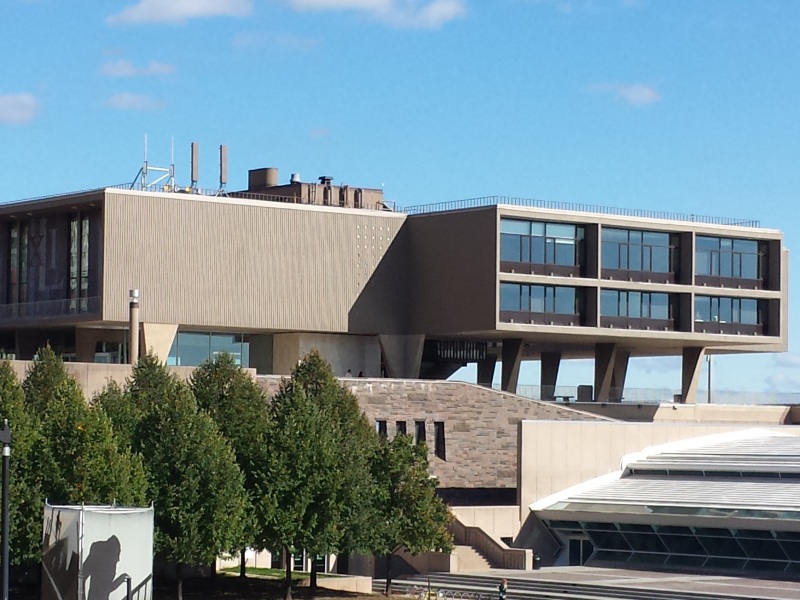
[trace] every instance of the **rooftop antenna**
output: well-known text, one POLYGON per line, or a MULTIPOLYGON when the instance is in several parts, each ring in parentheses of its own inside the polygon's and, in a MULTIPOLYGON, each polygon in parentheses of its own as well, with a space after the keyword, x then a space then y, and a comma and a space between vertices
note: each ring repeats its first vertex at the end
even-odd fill
POLYGON ((197 193, 197 185, 199 178, 199 143, 195 142, 191 142, 191 189, 193 193, 197 193))
POLYGON ((224 145, 220 145, 220 158, 219 189, 217 195, 225 195, 225 187, 227 183, 227 146, 223 144, 224 145))
POLYGON ((144 135, 144 162, 130 186, 130 189, 140 189, 144 191, 152 191, 162 182, 166 180, 162 191, 172 191, 175 189, 174 182, 174 139, 171 143, 172 149, 171 163, 169 167, 160 167, 150 166, 147 158, 148 144, 147 134, 144 135), (151 170, 162 174, 152 182, 147 182, 148 174, 151 170))

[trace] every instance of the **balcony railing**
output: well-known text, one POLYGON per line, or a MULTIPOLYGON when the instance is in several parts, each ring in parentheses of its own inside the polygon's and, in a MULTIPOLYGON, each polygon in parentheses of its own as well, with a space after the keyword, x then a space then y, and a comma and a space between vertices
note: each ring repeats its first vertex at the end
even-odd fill
POLYGON ((0 305, 0 320, 16 320, 53 318, 99 314, 101 306, 101 298, 97 296, 87 298, 67 299, 33 302, 6 304, 0 305))
POLYGON ((410 215, 423 214, 500 205, 509 205, 554 210, 559 210, 617 216, 622 216, 651 219, 678 221, 733 226, 759 228, 761 223, 757 220, 750 220, 722 217, 718 217, 660 211, 601 206, 588 204, 549 201, 514 197, 496 196, 475 198, 407 207, 401 210, 410 215))

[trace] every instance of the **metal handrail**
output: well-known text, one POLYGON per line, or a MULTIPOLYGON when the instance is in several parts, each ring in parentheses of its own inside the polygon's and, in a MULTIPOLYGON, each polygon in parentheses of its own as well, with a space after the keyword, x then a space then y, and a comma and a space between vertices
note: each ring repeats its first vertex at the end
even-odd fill
POLYGON ((677 221, 756 228, 760 227, 760 221, 754 220, 707 216, 701 215, 639 209, 614 207, 577 203, 564 202, 502 196, 489 196, 483 197, 406 207, 400 210, 406 214, 413 215, 501 205, 507 205, 576 212, 584 212, 596 214, 677 221))
POLYGON ((95 296, 83 298, 65 299, 5 304, 0 305, 0 320, 54 318, 71 316, 92 315, 99 314, 101 307, 101 296, 95 296))

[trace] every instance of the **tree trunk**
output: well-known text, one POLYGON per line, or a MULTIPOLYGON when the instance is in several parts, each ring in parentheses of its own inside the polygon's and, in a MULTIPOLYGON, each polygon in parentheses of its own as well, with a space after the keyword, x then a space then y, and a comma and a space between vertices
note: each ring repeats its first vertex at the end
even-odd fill
POLYGON ((386 579, 385 594, 387 597, 391 596, 391 582, 392 572, 391 570, 393 553, 391 553, 386 555, 386 579))
POLYGON ((284 554, 286 562, 285 596, 285 600, 292 600, 292 595, 291 591, 292 585, 292 568, 293 558, 289 552, 288 547, 284 547, 284 554))
POLYGON ((310 588, 313 596, 317 590, 317 562, 314 558, 311 563, 310 580, 310 588))
POLYGON ((239 575, 242 579, 246 577, 246 548, 242 548, 240 556, 240 568, 239 575))
POLYGON ((177 587, 177 600, 183 600, 183 588, 182 590, 183 583, 183 579, 182 568, 181 563, 177 563, 176 567, 177 587))

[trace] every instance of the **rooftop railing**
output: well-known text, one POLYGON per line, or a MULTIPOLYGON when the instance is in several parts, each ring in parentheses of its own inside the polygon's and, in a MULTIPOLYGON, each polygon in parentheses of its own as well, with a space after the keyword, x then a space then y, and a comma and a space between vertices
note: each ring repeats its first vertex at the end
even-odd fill
POLYGON ((407 207, 401 210, 408 215, 415 215, 500 205, 506 205, 545 209, 629 217, 733 226, 759 228, 761 223, 757 220, 749 220, 672 212, 613 207, 574 203, 550 201, 504 196, 489 196, 483 197, 407 207))

